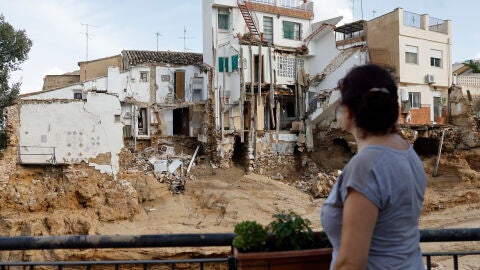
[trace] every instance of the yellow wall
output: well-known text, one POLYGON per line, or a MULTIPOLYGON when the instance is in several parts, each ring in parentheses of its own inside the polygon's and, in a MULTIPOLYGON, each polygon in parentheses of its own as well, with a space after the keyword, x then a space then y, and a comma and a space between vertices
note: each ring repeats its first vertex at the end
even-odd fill
POLYGON ((80 62, 78 63, 80 67, 80 81, 84 82, 92 79, 100 77, 107 76, 108 72, 108 67, 111 66, 119 67, 121 71, 123 69, 122 62, 122 55, 118 55, 110 57, 90 61, 80 62))

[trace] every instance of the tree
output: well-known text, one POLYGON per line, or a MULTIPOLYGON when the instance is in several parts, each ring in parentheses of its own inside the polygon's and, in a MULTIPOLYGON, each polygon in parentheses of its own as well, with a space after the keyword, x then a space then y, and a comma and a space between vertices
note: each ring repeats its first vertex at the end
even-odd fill
POLYGON ((17 30, 13 28, 13 26, 6 22, 4 16, 0 14, 0 119, 3 119, 3 109, 8 106, 11 106, 18 96, 21 84, 21 82, 15 82, 10 85, 9 82, 11 72, 20 69, 19 65, 25 61, 28 57, 28 52, 31 50, 32 42, 27 36, 24 30, 17 30))

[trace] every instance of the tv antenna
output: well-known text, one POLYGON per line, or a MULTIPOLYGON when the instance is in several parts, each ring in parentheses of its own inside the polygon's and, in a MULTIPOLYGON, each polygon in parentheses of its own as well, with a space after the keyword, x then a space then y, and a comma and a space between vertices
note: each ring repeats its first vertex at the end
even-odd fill
POLYGON ((155 33, 156 37, 156 51, 158 51, 158 38, 163 35, 158 32, 155 33))
POLYGON ((96 36, 93 34, 89 33, 89 27, 93 27, 96 28, 96 26, 81 23, 82 26, 85 26, 85 32, 81 32, 81 34, 84 34, 86 38, 86 61, 88 61, 88 41, 90 36, 96 36))
POLYGON ((183 37, 179 37, 179 39, 183 39, 184 41, 184 52, 188 51, 186 50, 191 50, 186 47, 186 40, 189 39, 193 39, 196 37, 187 37, 186 35, 187 31, 185 26, 184 25, 184 30, 183 37))

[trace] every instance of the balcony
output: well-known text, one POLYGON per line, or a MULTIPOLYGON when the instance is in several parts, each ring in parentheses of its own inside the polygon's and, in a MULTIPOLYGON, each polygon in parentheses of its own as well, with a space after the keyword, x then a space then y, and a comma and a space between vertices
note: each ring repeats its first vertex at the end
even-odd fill
MULTIPOLYGON (((225 252, 216 252, 210 256, 204 255, 195 255, 195 251, 182 254, 189 254, 195 258, 169 259, 110 260, 95 260, 57 261, 53 260, 47 261, 36 261, 4 259, 0 264, 1 269, 62 269, 66 268, 74 269, 157 269, 159 265, 175 269, 180 266, 184 267, 188 265, 194 269, 211 269, 212 265, 216 269, 227 269, 232 270, 237 269, 236 261, 232 254, 231 244, 235 235, 231 233, 218 233, 214 234, 179 234, 157 235, 88 235, 66 236, 34 236, 0 237, 0 250, 7 251, 24 250, 22 251, 43 250, 51 251, 61 249, 74 249, 89 250, 108 249, 109 253, 121 257, 125 255, 125 249, 129 249, 129 254, 133 253, 135 248, 141 248, 140 254, 146 248, 176 248, 181 257, 181 248, 195 249, 205 247, 224 247, 225 252), (115 248, 118 252, 114 252, 115 248)), ((474 229, 429 229, 420 231, 420 239, 421 243, 460 242, 480 241, 480 229, 474 229)), ((432 269, 435 259, 447 256, 452 258, 451 263, 453 267, 447 269, 458 269, 462 264, 462 257, 480 255, 480 250, 452 251, 441 250, 423 253, 424 263, 428 270, 432 269)), ((31 258, 39 258, 35 256, 31 258)))
POLYGON ((250 10, 269 13, 277 15, 281 15, 286 16, 309 20, 313 19, 314 15, 313 10, 313 2, 305 0, 245 0, 244 2, 250 10))
POLYGON ((406 11, 403 11, 403 25, 409 27, 431 31, 446 34, 448 34, 448 21, 432 17, 430 17, 426 14, 422 15, 406 11))
POLYGON ((344 49, 355 46, 364 45, 366 41, 364 29, 366 28, 366 21, 362 20, 354 22, 341 26, 335 28, 336 47, 340 49, 344 49))

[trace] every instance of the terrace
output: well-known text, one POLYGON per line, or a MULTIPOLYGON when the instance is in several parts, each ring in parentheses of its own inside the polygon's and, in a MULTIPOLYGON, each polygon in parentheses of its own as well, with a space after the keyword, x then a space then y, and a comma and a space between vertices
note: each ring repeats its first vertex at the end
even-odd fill
POLYGON ((430 17, 426 14, 422 15, 407 11, 403 11, 403 25, 406 26, 415 28, 420 29, 446 34, 448 34, 448 27, 447 20, 439 19, 434 17, 430 17))

